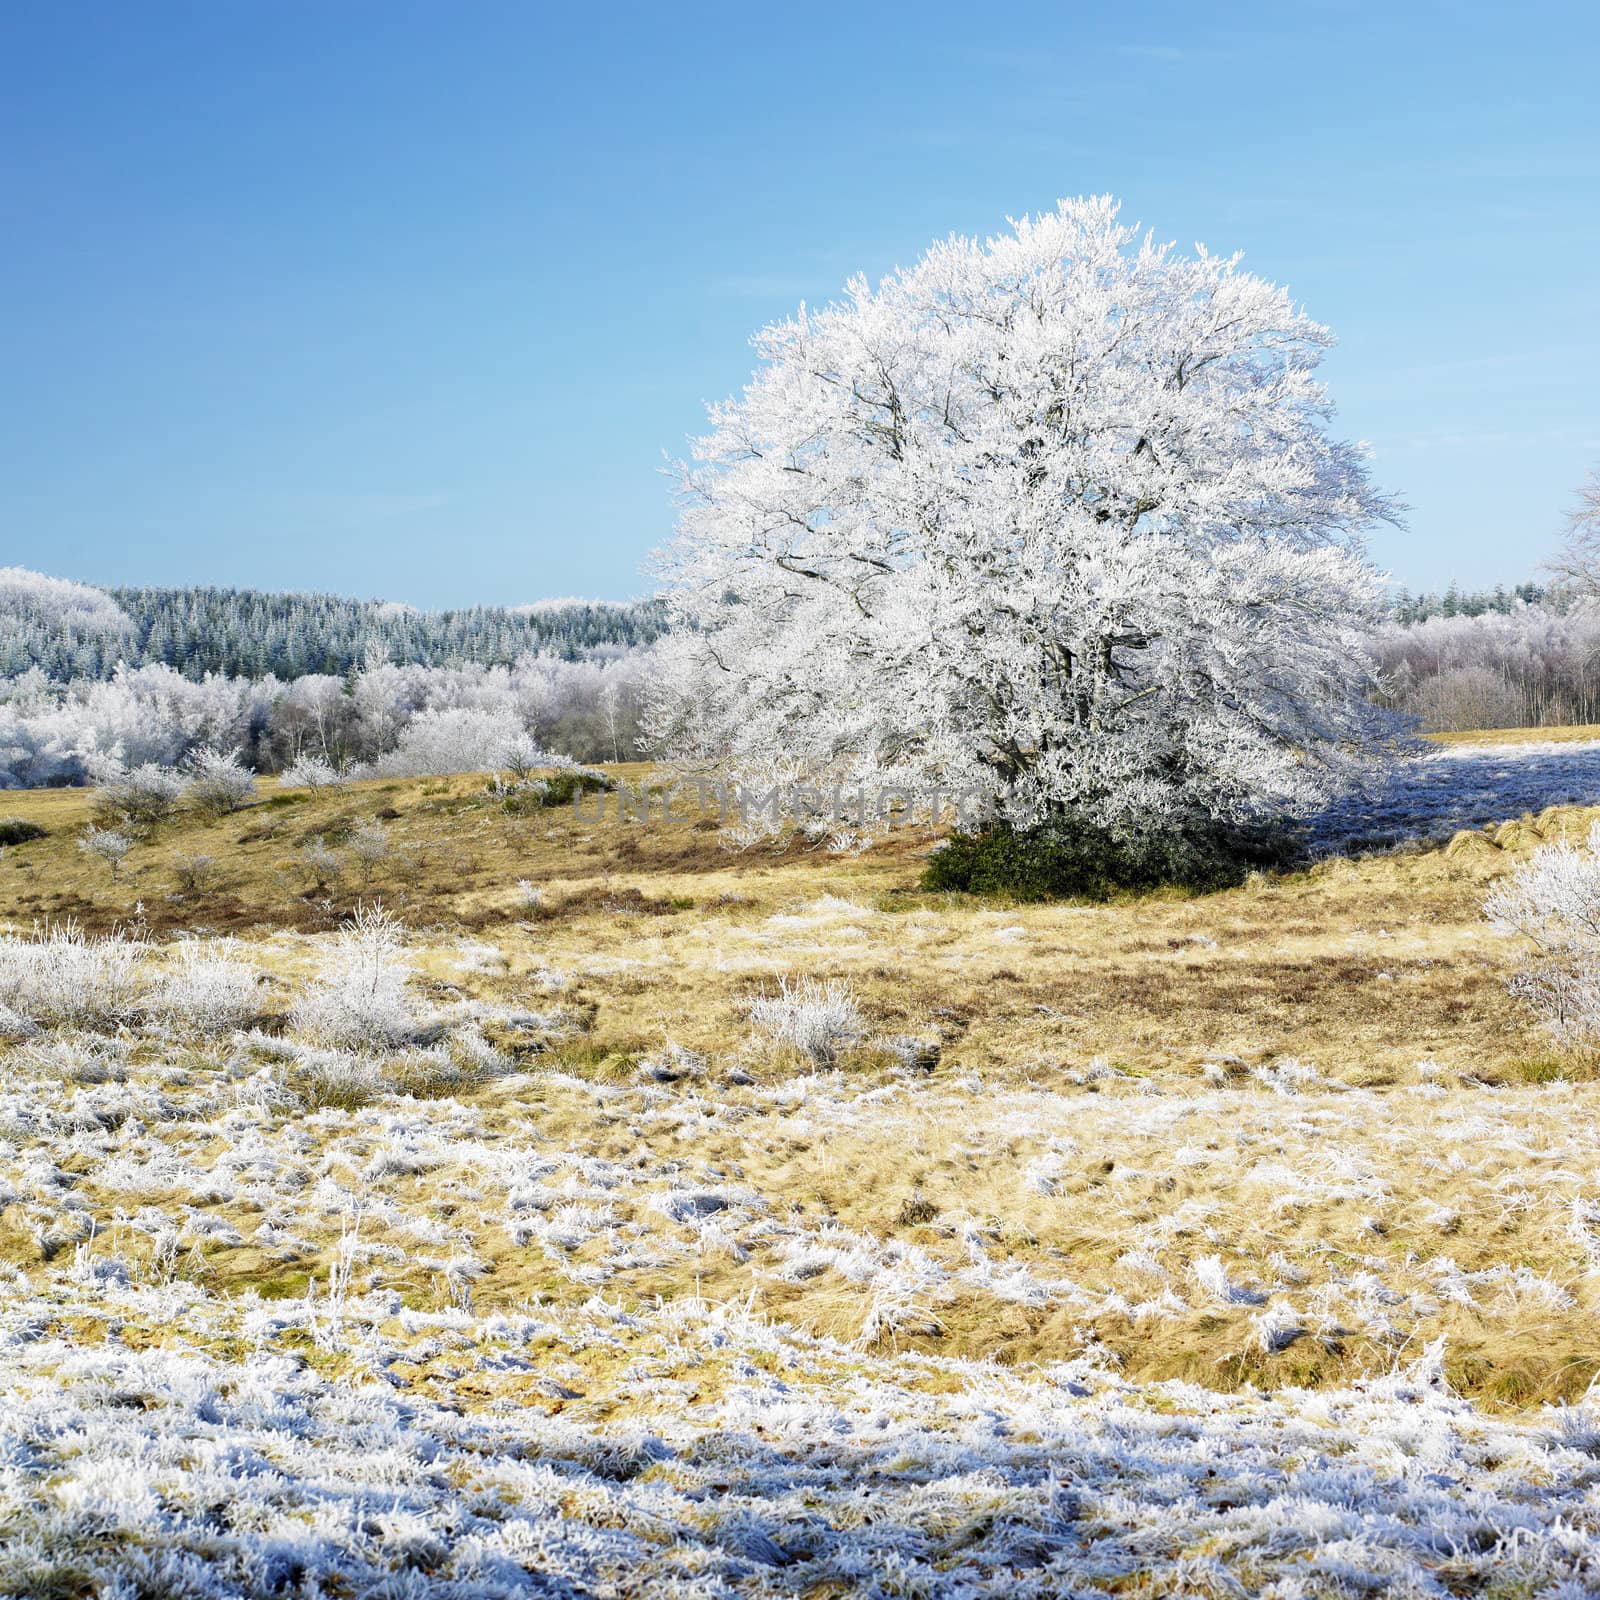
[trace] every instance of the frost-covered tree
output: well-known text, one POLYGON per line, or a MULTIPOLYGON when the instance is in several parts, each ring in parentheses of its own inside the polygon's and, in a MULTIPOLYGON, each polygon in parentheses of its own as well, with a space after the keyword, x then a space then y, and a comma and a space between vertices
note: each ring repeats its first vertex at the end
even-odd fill
POLYGON ((176 809, 185 789, 184 775, 173 768, 150 762, 123 772, 111 763, 99 774, 101 781, 98 809, 108 816, 121 818, 138 827, 148 827, 169 817, 176 809))
POLYGON ((0 567, 0 676, 16 674, 38 665, 59 676, 107 676, 126 655, 133 636, 133 622, 107 593, 101 590, 14 567, 0 567))
POLYGON ((91 824, 78 841, 79 849, 85 854, 104 863, 108 867, 113 883, 117 880, 122 863, 134 848, 134 841, 130 835, 115 829, 103 829, 91 824))
POLYGON ((1558 1042, 1570 1046, 1591 1046, 1600 1041, 1600 823, 1595 823, 1582 846, 1563 841, 1540 849, 1486 897, 1484 912, 1499 931, 1524 938, 1532 946, 1533 958, 1514 975, 1510 987, 1558 1042))
POLYGON ((255 778, 242 764, 237 750, 222 750, 212 746, 206 746, 192 753, 187 764, 189 775, 185 788, 186 798, 196 810, 207 816, 218 817, 231 814, 251 802, 255 794, 255 778))
POLYGON ((668 634, 650 725, 654 738, 690 761, 731 763, 736 772, 983 790, 1020 826, 1076 816, 1130 835, 1191 816, 1239 818, 1313 805, 1390 733, 1362 641, 1382 613, 1381 585, 1359 550, 1360 530, 1397 509, 1369 484, 1360 449, 1329 434, 1330 406, 1314 372, 1331 338, 1278 288, 1203 250, 1186 257, 1123 224, 1110 198, 1070 201, 987 242, 953 237, 875 287, 857 277, 842 302, 763 329, 754 341, 762 363, 741 397, 711 408, 712 427, 681 471, 685 507, 662 566, 680 629, 668 634))
POLYGON ((338 768, 319 756, 302 755, 283 770, 281 780, 285 787, 304 787, 316 790, 338 788, 345 782, 344 776, 338 768))
POLYGON ((443 775, 495 769, 503 765, 508 751, 520 751, 525 738, 524 730, 511 714, 501 710, 461 707, 420 712, 403 730, 397 748, 377 764, 377 770, 386 775, 403 776, 443 775))
POLYGON ((386 830, 382 821, 376 818, 368 818, 361 821, 352 832, 349 842, 349 852, 361 871, 363 885, 370 885, 372 878, 390 856, 390 848, 386 830))
POLYGON ((482 607, 426 613, 404 605, 323 595, 201 588, 101 590, 13 567, 0 567, 0 676, 14 675, 37 665, 53 678, 109 677, 117 666, 168 665, 197 680, 210 673, 253 678, 275 675, 288 681, 309 674, 338 676, 358 668, 376 653, 396 662, 440 665, 451 663, 509 664, 522 655, 548 651, 573 660, 599 649, 646 644, 661 631, 661 607, 650 601, 624 604, 564 598, 514 608, 482 607))
POLYGON ((1560 587, 1570 593, 1583 598, 1592 598, 1600 594, 1600 468, 1592 470, 1578 492, 1577 503, 1568 516, 1568 538, 1562 550, 1547 564, 1560 587))
POLYGON ((1519 604, 1505 613, 1489 611, 1476 615, 1434 616, 1407 626, 1389 625, 1369 642, 1393 704, 1421 715, 1428 732, 1481 727, 1585 724, 1600 720, 1600 608, 1582 602, 1566 609, 1542 604, 1519 604))

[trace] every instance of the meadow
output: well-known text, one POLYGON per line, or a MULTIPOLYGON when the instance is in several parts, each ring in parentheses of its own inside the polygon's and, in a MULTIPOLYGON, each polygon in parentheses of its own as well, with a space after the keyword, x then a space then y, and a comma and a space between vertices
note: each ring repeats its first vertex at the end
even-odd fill
POLYGON ((1321 820, 1312 864, 1201 898, 1168 893, 1095 904, 1020 904, 925 893, 917 879, 937 836, 908 827, 866 852, 738 844, 705 818, 647 827, 517 800, 479 775, 291 790, 268 782, 237 812, 154 822, 115 871, 78 848, 97 799, 86 789, 7 794, 0 815, 28 823, 0 859, 0 1386, 0 1592, 22 1595, 475 1595, 1580 1594, 1600 1580, 1595 1315, 1600 1306, 1600 1072, 1549 1046, 1505 990, 1522 952, 1483 920, 1484 894, 1542 843, 1587 832, 1600 746, 1459 739, 1389 792, 1321 820))

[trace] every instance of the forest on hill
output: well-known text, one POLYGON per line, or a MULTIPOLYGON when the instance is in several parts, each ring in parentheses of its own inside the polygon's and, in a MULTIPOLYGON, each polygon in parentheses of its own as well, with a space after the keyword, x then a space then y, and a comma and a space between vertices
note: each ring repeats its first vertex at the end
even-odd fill
POLYGON ((509 665, 522 656, 552 653, 570 662, 603 650, 627 649, 652 642, 664 628, 664 610, 659 602, 618 603, 561 598, 513 607, 481 606, 428 612, 393 602, 353 599, 320 593, 267 591, 199 586, 90 589, 14 568, 0 572, 0 677, 14 677, 36 667, 53 681, 110 680, 118 667, 169 666, 193 681, 209 675, 290 681, 309 674, 343 675, 378 659, 398 665, 509 665))

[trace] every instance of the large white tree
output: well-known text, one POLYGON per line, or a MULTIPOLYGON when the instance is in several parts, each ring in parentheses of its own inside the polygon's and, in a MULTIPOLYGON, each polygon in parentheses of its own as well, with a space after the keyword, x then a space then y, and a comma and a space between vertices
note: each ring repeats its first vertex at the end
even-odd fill
POLYGON ((1111 198, 1074 200, 986 242, 954 237, 875 286, 857 277, 842 302, 763 329, 754 340, 761 364, 741 397, 711 408, 711 428, 681 470, 684 503, 676 539, 660 560, 681 628, 668 644, 650 727, 688 762, 723 762, 748 780, 786 772, 816 780, 983 789, 1023 826, 1075 812, 1124 833, 1160 827, 1180 816, 1244 817, 1312 805, 1386 736, 1363 640, 1380 615, 1381 581, 1360 553, 1360 530, 1397 509, 1368 483, 1362 448, 1329 436, 1330 407, 1314 371, 1332 339, 1278 288, 1201 249, 1187 257, 1123 224, 1111 198))

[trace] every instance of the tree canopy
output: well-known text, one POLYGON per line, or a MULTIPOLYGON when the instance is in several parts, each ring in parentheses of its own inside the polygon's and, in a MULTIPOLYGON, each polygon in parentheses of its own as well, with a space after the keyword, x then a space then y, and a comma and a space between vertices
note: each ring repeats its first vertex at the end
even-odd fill
POLYGON ((1181 814, 1241 817, 1311 805, 1393 730, 1369 697, 1374 683, 1363 641, 1385 610, 1381 582, 1360 551, 1360 531, 1398 508, 1368 482, 1362 447, 1336 439, 1316 367, 1332 339, 1280 290, 1203 248, 1186 256, 1123 223, 1109 197, 1071 201, 987 241, 953 237, 875 286, 855 278, 842 301, 762 329, 754 341, 762 363, 741 396, 711 408, 711 427, 681 470, 683 505, 677 537, 660 559, 676 621, 651 719, 655 735, 689 761, 914 787, 981 788, 1024 825, 1075 812, 1122 831, 1150 830, 1181 814))

